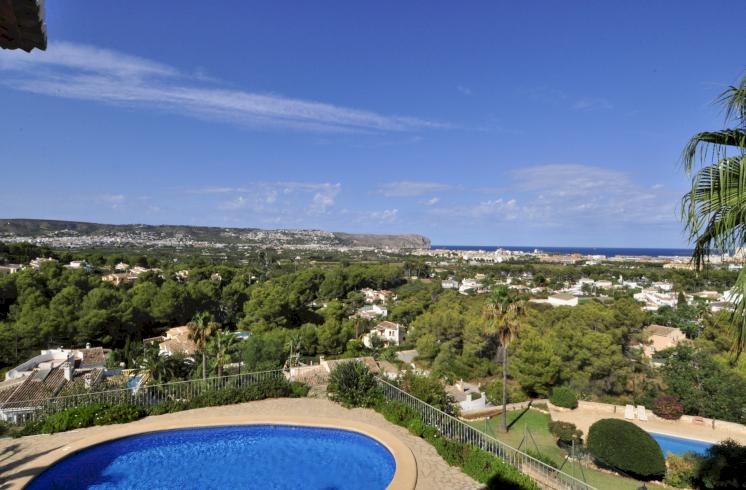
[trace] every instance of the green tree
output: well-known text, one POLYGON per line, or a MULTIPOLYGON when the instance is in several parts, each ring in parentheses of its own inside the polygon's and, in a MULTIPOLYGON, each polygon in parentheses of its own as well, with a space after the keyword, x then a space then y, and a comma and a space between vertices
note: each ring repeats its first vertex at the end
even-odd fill
POLYGON ((484 306, 484 317, 489 323, 491 328, 498 338, 501 347, 502 357, 503 397, 503 412, 502 428, 506 433, 508 429, 507 414, 507 403, 508 349, 513 339, 517 336, 521 320, 525 314, 525 306, 523 302, 514 297, 506 287, 501 287, 495 291, 484 306))
POLYGON ((560 360, 547 340, 530 331, 517 341, 515 350, 513 354, 513 368, 514 377, 526 393, 532 396, 544 397, 548 395, 550 388, 555 384, 559 374, 560 360))
POLYGON ((212 319, 209 313, 205 312, 201 312, 196 315, 188 325, 190 329, 190 337, 194 342, 198 350, 202 356, 202 363, 203 379, 207 379, 207 348, 210 338, 217 328, 217 324, 212 319))
MULTIPOLYGON (((690 241, 694 246, 693 261, 697 269, 703 268, 711 252, 734 252, 746 245, 744 230, 746 226, 746 75, 738 85, 731 86, 721 94, 719 100, 725 109, 725 123, 734 123, 733 127, 715 131, 701 132, 693 136, 684 149, 683 160, 685 169, 691 173, 696 165, 702 165, 692 176, 691 189, 682 199, 682 211, 690 241)), ((742 269, 738 277, 735 288, 738 293, 731 326, 733 337, 733 352, 738 359, 746 344, 746 269, 742 269)))
POLYGON ((237 340, 237 339, 234 333, 223 330, 217 330, 212 335, 209 345, 209 351, 214 360, 217 370, 217 375, 222 378, 224 370, 224 366, 232 362, 237 340))

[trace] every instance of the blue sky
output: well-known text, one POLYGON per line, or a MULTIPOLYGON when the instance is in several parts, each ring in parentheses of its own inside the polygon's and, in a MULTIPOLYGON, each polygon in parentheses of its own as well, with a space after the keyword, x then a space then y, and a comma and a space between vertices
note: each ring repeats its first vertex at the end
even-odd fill
POLYGON ((153 1, 108 2, 47 2, 49 45, 47 52, 0 52, 0 131, 2 135, 0 216, 81 220, 113 223, 188 224, 274 228, 318 228, 337 231, 425 234, 438 244, 479 244, 678 247, 686 243, 676 209, 688 182, 677 161, 682 147, 693 132, 722 127, 722 113, 713 103, 718 93, 746 72, 746 59, 733 55, 745 45, 740 20, 746 16, 746 2, 651 1, 607 2, 585 1, 467 2, 215 2, 153 1))

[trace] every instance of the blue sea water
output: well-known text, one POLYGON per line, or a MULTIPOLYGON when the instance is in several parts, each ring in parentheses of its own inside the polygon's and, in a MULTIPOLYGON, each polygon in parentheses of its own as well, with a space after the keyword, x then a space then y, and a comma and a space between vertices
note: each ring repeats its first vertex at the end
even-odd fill
POLYGON ((671 454, 680 455, 690 451, 704 456, 705 452, 714 444, 702 441, 675 437, 651 432, 650 434, 659 444, 663 452, 664 456, 670 452, 671 454))
POLYGON ((689 249, 665 248, 624 248, 602 247, 546 247, 524 246, 484 246, 462 245, 432 245, 431 249, 472 250, 494 251, 500 248, 513 251, 531 252, 537 250, 549 253, 563 254, 576 253, 587 255, 603 255, 610 257, 619 255, 630 256, 648 256, 652 257, 665 256, 691 256, 693 250, 689 249))
POLYGON ((100 444, 67 457, 49 468, 29 484, 28 489, 62 488, 67 489, 207 489, 240 488, 244 489, 381 490, 387 487, 395 472, 395 459, 385 447, 371 438, 355 432, 335 429, 274 425, 247 425, 173 430, 137 435, 100 444))

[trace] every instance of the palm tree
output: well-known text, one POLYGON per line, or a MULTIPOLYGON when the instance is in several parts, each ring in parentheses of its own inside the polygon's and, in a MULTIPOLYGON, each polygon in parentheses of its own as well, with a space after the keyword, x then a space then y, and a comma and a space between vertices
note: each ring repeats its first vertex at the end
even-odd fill
POLYGON ((232 361, 232 355, 236 346, 236 337, 233 333, 222 330, 218 330, 214 334, 210 344, 211 353, 214 357, 217 368, 217 373, 219 378, 222 378, 224 366, 232 361))
POLYGON ((212 319, 211 315, 207 312, 201 312, 196 315, 191 322, 188 323, 190 330, 189 338, 194 341, 197 349, 202 355, 202 361, 203 379, 207 379, 207 357, 206 352, 208 343, 211 336, 218 326, 212 319))
POLYGON ((289 358, 288 367, 292 367, 293 359, 295 352, 299 357, 303 343, 302 338, 299 332, 294 332, 288 335, 285 345, 285 348, 289 350, 289 358))
POLYGON ((508 354, 507 350, 511 342, 517 335, 520 326, 519 321, 525 311, 525 306, 523 302, 511 296, 509 290, 505 287, 499 287, 492 295, 484 306, 483 315, 496 335, 501 347, 502 355, 502 373, 503 377, 502 390, 503 415, 502 430, 507 432, 508 428, 507 419, 507 388, 508 354))
MULTIPOLYGON (((746 75, 738 85, 730 87, 721 94, 718 100, 725 108, 725 123, 733 123, 734 127, 716 131, 698 133, 691 138, 684 150, 682 159, 686 171, 691 174, 697 164, 701 167, 692 176, 691 190, 682 198, 682 212, 690 242, 694 245, 693 262, 697 270, 703 269, 711 252, 733 254, 746 247, 746 75)), ((742 269, 734 287, 735 308, 731 320, 734 360, 738 359, 746 346, 746 269, 742 269)))

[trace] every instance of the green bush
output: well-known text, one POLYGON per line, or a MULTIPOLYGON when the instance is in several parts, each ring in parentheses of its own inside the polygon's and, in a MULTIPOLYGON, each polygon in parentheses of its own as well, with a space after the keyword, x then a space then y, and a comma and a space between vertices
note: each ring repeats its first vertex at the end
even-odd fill
POLYGON ((449 414, 454 415, 458 414, 458 406, 452 396, 446 393, 444 386, 438 378, 420 375, 407 370, 400 380, 400 388, 415 397, 449 414))
POLYGON ((602 419, 593 424, 589 429, 588 438, 588 449, 599 465, 604 466, 643 480, 660 479, 664 477, 666 468, 664 458, 660 446, 647 432, 631 423, 620 419, 602 419))
POLYGON ((695 488, 712 490, 731 489, 741 489, 746 488, 746 451, 746 445, 741 445, 733 440, 726 440, 709 448, 703 460, 698 467, 693 482, 695 488))
POLYGON ((7 424, 4 422, 0 421, 0 437, 2 437, 3 436, 9 432, 9 428, 7 424))
POLYGON ((559 464, 552 458, 538 451, 531 448, 526 448, 525 453, 537 460, 542 462, 551 467, 555 468, 559 468, 559 464))
POLYGON ((692 488, 693 483, 697 468, 700 462, 701 458, 694 453, 686 453, 681 456, 669 453, 666 458, 667 468, 664 482, 669 485, 679 488, 692 488))
POLYGON ((374 376, 370 371, 367 366, 360 362, 354 361, 339 364, 333 368, 330 374, 327 390, 331 399, 340 403, 344 406, 349 408, 354 407, 369 407, 373 406, 380 400, 382 393, 374 376))
POLYGON ((577 444, 582 444, 582 437, 583 433, 572 423, 560 421, 551 421, 549 424, 549 431, 557 438, 560 445, 567 446, 571 446, 574 441, 577 444))
POLYGON ((40 433, 53 433, 88 427, 96 425, 106 425, 118 423, 128 423, 144 417, 147 413, 143 408, 130 405, 116 405, 112 406, 101 404, 93 404, 91 405, 83 405, 65 410, 48 416, 28 424, 17 434, 22 436, 40 433))
POLYGON ((578 404, 577 396, 573 390, 567 387, 555 387, 552 391, 550 398, 550 402, 555 406, 573 409, 577 408, 578 404))

